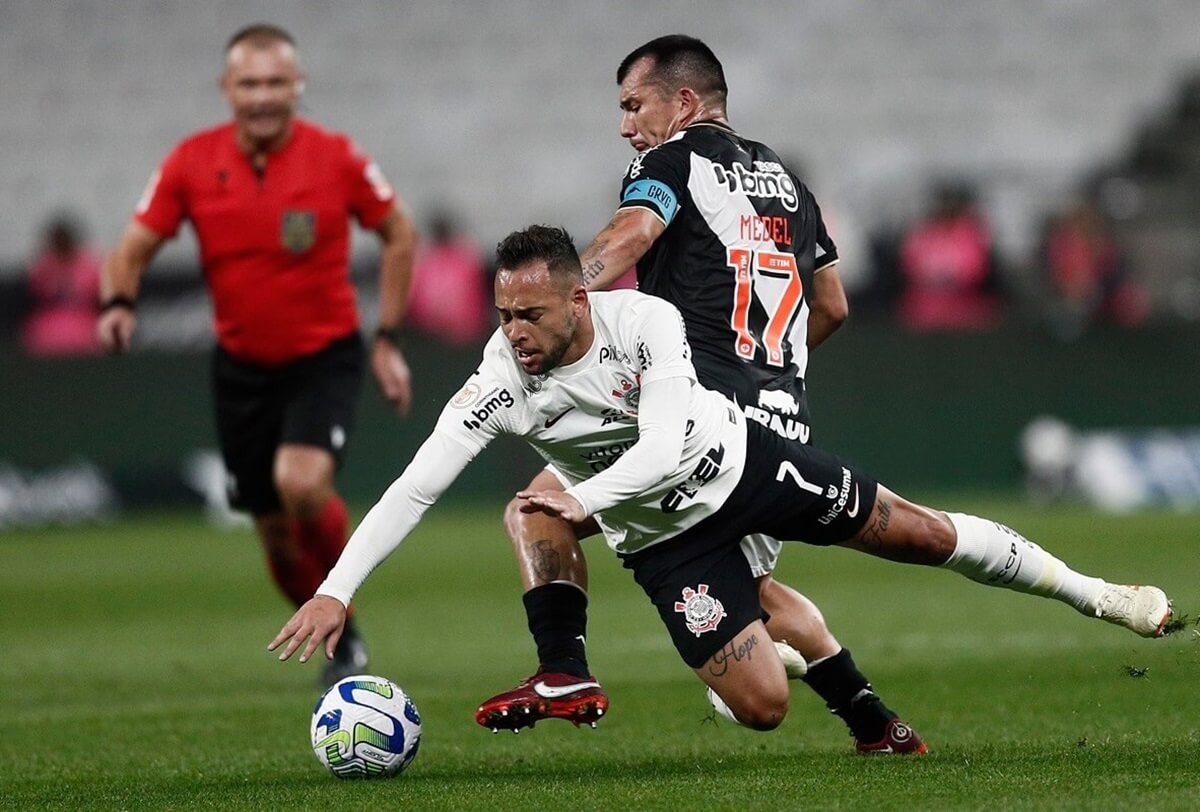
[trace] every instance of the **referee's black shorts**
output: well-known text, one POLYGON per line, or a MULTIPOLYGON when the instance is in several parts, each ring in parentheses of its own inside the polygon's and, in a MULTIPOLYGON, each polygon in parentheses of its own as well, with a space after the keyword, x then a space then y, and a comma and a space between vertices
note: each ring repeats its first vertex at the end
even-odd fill
POLYGON ((353 424, 364 368, 364 347, 357 330, 319 351, 280 366, 263 366, 235 358, 218 345, 212 356, 214 396, 219 441, 228 476, 228 490, 231 505, 257 515, 278 511, 281 505, 273 480, 274 457, 279 446, 286 443, 313 446, 330 451, 339 465, 353 424))
POLYGON ((879 483, 852 463, 824 451, 780 436, 753 421, 747 421, 747 449, 745 467, 739 483, 720 509, 676 537, 621 558, 658 610, 684 662, 697 669, 754 620, 769 618, 759 603, 756 581, 740 547, 740 540, 748 534, 763 533, 781 539, 825 546, 852 539, 870 519, 879 483))

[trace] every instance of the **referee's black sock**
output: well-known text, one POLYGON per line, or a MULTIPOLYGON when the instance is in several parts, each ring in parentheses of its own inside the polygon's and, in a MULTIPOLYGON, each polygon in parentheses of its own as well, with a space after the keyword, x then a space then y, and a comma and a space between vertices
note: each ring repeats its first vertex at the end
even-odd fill
POLYGON ((536 643, 541 668, 546 671, 567 673, 584 679, 589 676, 585 647, 587 595, 582 589, 572 583, 556 582, 535 587, 523 595, 530 630, 536 643))
POLYGON ((828 708, 845 722, 856 740, 867 743, 877 742, 883 738, 888 721, 898 717, 873 691, 870 684, 857 668, 848 649, 842 648, 837 654, 827 658, 810 667, 803 679, 825 702, 828 708))

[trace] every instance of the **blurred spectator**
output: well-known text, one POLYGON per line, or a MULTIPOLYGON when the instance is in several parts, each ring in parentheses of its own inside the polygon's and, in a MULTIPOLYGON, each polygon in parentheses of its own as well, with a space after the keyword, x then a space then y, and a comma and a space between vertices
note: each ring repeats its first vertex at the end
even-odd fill
POLYGON ((96 250, 84 244, 82 228, 74 218, 60 213, 50 220, 44 230, 38 252, 29 269, 29 290, 32 303, 29 315, 22 329, 22 345, 31 356, 91 355, 100 353, 100 347, 96 335, 100 273, 100 258, 96 250))
POLYGON ((410 327, 457 345, 477 344, 492 328, 487 269, 481 252, 475 241, 462 230, 453 215, 441 211, 431 219, 429 238, 421 243, 415 264, 412 288, 408 304, 407 323, 410 327))
POLYGON ((1042 260, 1054 298, 1054 311, 1051 316, 1056 330, 1067 337, 1078 336, 1089 323, 1106 320, 1129 326, 1143 322, 1150 307, 1146 293, 1128 280, 1123 252, 1111 235, 1110 224, 1094 201, 1086 200, 1075 205, 1051 224, 1046 236, 1042 260))
POLYGON ((903 288, 899 312, 902 323, 912 330, 984 330, 998 323, 1000 315, 995 263, 989 226, 974 204, 974 193, 963 183, 944 183, 935 188, 929 214, 911 227, 903 239, 900 252, 900 266, 903 288))

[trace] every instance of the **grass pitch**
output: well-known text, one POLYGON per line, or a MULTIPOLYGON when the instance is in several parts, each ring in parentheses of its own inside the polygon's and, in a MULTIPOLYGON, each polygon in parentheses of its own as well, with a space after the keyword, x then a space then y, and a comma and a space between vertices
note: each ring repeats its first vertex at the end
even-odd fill
MULTIPOLYGON (((756 733, 711 720, 700 684, 675 654, 651 606, 599 540, 587 543, 592 568, 590 658, 611 696, 613 708, 595 732, 552 720, 518 736, 487 734, 471 718, 478 701, 526 676, 534 664, 510 554, 499 530, 499 507, 443 505, 376 573, 359 595, 360 623, 372 648, 372 671, 397 681, 416 699, 425 723, 420 755, 407 772, 393 781, 355 783, 335 781, 318 766, 306 739, 314 697, 315 665, 279 664, 264 646, 291 612, 272 590, 250 531, 218 532, 191 515, 143 517, 107 526, 0 534, 0 806, 24 808, 494 809, 1113 808, 1194 809, 1200 807, 1200 638, 1191 624, 1166 641, 1148 641, 1078 615, 1063 605, 976 585, 953 574, 879 562, 851 552, 794 546, 785 551, 780 577, 810 594, 886 700, 922 733, 933 751, 923 758, 857 757, 844 730, 804 685, 794 684, 792 712, 779 731, 756 733)), ((1106 518, 1080 509, 1034 510, 1009 501, 938 501, 1006 521, 1084 571, 1115 579, 1163 585, 1183 613, 1200 610, 1197 564, 1200 518, 1166 514, 1106 518)))

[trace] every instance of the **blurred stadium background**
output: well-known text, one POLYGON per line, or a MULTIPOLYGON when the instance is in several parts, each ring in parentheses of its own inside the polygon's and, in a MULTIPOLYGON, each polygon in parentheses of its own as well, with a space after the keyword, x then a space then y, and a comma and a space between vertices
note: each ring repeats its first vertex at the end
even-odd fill
MULTIPOLYGON (((189 234, 169 246, 147 276, 139 352, 124 359, 64 358, 28 345, 28 324, 41 303, 26 278, 48 220, 68 213, 97 254, 111 247, 154 166, 182 135, 227 116, 215 86, 223 40, 242 23, 267 18, 294 31, 309 78, 304 114, 354 135, 378 161, 422 222, 446 212, 483 252, 511 228, 535 221, 561 222, 586 241, 610 212, 630 149, 617 135, 614 65, 627 50, 652 35, 677 28, 709 40, 727 67, 734 125, 790 155, 821 201, 845 257, 841 269, 854 303, 852 323, 813 360, 812 381, 817 442, 844 450, 903 488, 1017 491, 1023 482, 1020 431, 1039 414, 1085 429, 1197 425, 1200 299, 1200 6, 1190 2, 1022 2, 999 4, 836 2, 715 4, 606 2, 390 3, 125 2, 118 4, 5 0, 0 31, 0 104, 5 111, 0 147, 0 352, 7 406, 0 418, 0 524, 22 524, 86 509, 198 500, 189 481, 212 481, 211 458, 192 456, 214 445, 207 386, 208 311, 189 234), (936 199, 965 202, 988 252, 987 279, 978 287, 991 304, 977 324, 913 320, 905 242, 936 199), (1098 219, 1091 235, 1118 258, 1080 271, 1101 276, 1103 302, 1060 286, 1048 234, 1083 207, 1098 219)), ((411 344, 419 405, 413 420, 398 423, 368 393, 342 485, 353 499, 369 501, 402 465, 442 402, 474 364, 475 345, 447 347, 415 334, 411 344)), ((1185 437, 1170 448, 1168 471, 1142 490, 1142 501, 1189 501, 1200 487, 1194 440, 1185 437), (1170 479, 1192 483, 1175 494, 1170 479)), ((457 495, 504 494, 529 454, 507 446, 469 473, 457 495)), ((355 247, 366 321, 372 318, 372 240, 361 235, 355 247)), ((1061 478, 1038 485, 1046 494, 1064 487, 1061 478)))
MULTIPOLYGON (((0 0, 0 602, 6 653, 0 666, 0 706, 9 726, 0 757, 12 805, 308 807, 328 786, 303 751, 312 675, 254 655, 284 617, 248 528, 221 534, 220 484, 208 382, 209 314, 189 233, 170 245, 145 278, 138 346, 125 358, 97 358, 84 338, 65 348, 39 339, 36 320, 62 303, 31 280, 47 225, 64 213, 96 256, 112 246, 154 167, 181 136, 228 115, 216 88, 224 40, 241 25, 267 19, 293 31, 309 78, 303 114, 354 136, 376 159, 423 225, 446 216, 483 257, 509 229, 537 221, 560 222, 587 241, 610 215, 631 149, 617 135, 615 65, 649 37, 678 30, 707 39, 727 68, 734 126, 788 154, 819 198, 840 247, 853 317, 810 363, 816 443, 846 452, 898 489, 1010 522, 1088 568, 1122 577, 1159 577, 1187 613, 1196 609, 1194 554, 1200 522, 1200 5, 1190 0, 1015 0, 1003 3, 840 1, 730 3, 521 0, 479 3, 0 0), (987 273, 921 301, 920 232, 933 205, 967 215, 966 253, 984 248, 987 273), (1102 521, 1091 505, 1041 506, 1060 497, 1110 508, 1160 508, 1102 521), (69 730, 51 748, 37 745, 47 730, 69 730)), ((375 662, 417 696, 428 720, 426 753, 402 785, 339 796, 344 808, 377 808, 380 797, 447 808, 681 806, 709 796, 720 806, 793 807, 795 798, 878 808, 1034 806, 1047 781, 1061 804, 1196 808, 1195 639, 1141 647, 1099 624, 1059 626, 1068 609, 981 590, 940 573, 907 573, 847 556, 785 555, 783 572, 812 593, 936 749, 924 764, 860 764, 818 703, 798 699, 780 749, 731 729, 696 728, 704 700, 675 658, 643 598, 612 558, 593 547, 593 658, 620 704, 594 740, 555 728, 483 746, 468 713, 480 697, 517 679, 531 655, 497 518, 500 501, 537 465, 532 452, 513 442, 490 449, 449 493, 458 504, 434 517, 362 595, 375 662)), ((447 343, 413 328, 408 344, 417 401, 412 418, 400 422, 367 390, 340 487, 360 511, 394 478, 477 360, 478 339, 447 343)), ((360 235, 354 254, 366 329, 372 328, 374 240, 360 235)), ((95 318, 90 299, 67 316, 95 318)))

